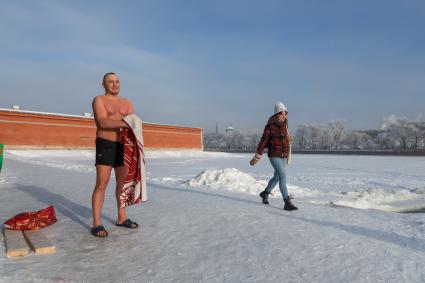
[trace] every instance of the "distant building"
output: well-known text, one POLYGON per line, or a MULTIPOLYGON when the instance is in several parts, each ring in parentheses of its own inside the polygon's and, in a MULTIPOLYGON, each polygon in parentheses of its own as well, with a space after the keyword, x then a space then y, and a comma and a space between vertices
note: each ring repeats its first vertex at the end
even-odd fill
POLYGON ((232 127, 231 122, 228 127, 227 127, 225 131, 227 135, 228 134, 233 134, 235 131, 236 130, 232 127))
MULTIPOLYGON (((10 109, 0 108, 0 143, 5 145, 6 149, 19 148, 66 149, 83 149, 81 148, 93 149, 95 145, 96 133, 96 128, 95 121, 91 114, 87 112, 82 115, 75 115, 45 112, 21 110, 16 105, 10 109)), ((145 148, 154 149, 188 149, 203 150, 202 129, 183 126, 149 123, 143 122, 143 128, 145 148)))

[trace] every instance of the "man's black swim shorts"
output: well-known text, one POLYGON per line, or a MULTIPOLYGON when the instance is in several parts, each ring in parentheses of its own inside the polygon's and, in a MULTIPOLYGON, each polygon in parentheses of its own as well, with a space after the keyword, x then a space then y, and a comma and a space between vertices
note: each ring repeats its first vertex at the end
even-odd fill
POLYGON ((116 142, 103 139, 98 137, 95 142, 96 144, 96 161, 95 165, 105 165, 115 167, 113 168, 123 166, 124 154, 124 146, 120 142, 116 142))

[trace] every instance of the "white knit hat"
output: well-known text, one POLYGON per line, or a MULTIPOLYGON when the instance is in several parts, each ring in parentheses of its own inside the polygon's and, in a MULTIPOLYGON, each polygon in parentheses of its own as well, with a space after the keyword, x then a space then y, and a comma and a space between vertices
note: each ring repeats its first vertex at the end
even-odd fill
POLYGON ((274 112, 276 114, 281 112, 284 111, 287 113, 288 112, 287 107, 281 102, 279 101, 275 103, 274 112))

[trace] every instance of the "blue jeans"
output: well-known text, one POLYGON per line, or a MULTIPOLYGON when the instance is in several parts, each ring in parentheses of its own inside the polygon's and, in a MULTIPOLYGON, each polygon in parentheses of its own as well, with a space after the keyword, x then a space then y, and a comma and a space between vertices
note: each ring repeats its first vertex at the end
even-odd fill
POLYGON ((269 182, 265 190, 266 192, 270 193, 279 181, 279 187, 282 195, 284 199, 288 199, 288 190, 286 184, 286 172, 287 160, 286 158, 272 157, 273 158, 269 158, 271 164, 275 171, 274 170, 274 175, 270 181, 269 182))

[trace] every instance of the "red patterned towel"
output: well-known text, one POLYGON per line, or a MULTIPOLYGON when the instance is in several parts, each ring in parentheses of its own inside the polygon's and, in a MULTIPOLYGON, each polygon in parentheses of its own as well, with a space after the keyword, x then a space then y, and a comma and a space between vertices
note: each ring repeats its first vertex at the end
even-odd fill
POLYGON ((57 222, 54 208, 51 204, 51 206, 36 212, 24 212, 17 215, 8 220, 4 224, 5 229, 19 230, 35 230, 49 226, 57 222))
POLYGON ((147 200, 146 187, 146 173, 143 147, 142 122, 136 115, 132 114, 125 117, 124 121, 129 125, 130 129, 124 128, 121 132, 121 141, 124 146, 124 165, 129 170, 120 197, 120 207, 123 207, 135 204, 147 200))

